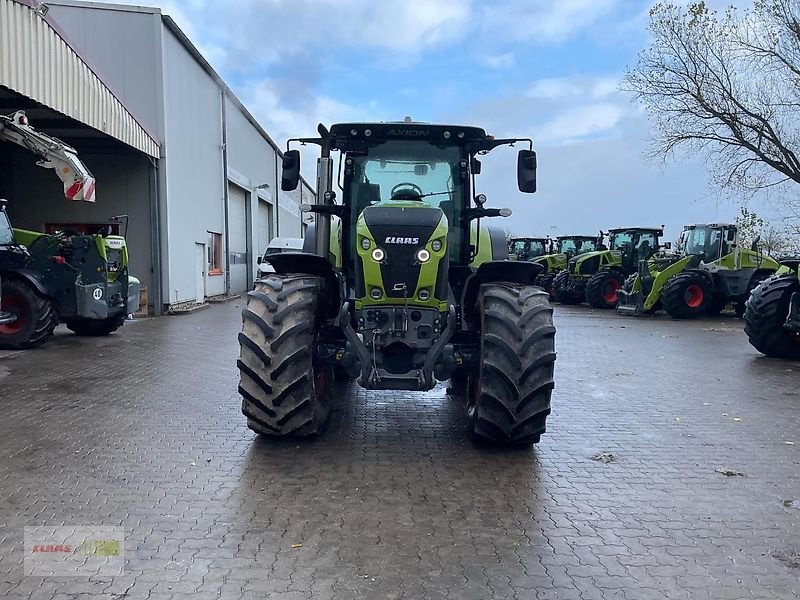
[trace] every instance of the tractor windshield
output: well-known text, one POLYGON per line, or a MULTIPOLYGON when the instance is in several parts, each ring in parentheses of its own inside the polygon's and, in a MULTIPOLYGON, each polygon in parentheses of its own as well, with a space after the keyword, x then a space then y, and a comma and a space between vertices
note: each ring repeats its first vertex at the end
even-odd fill
POLYGON ((448 246, 451 260, 456 260, 460 255, 461 236, 459 231, 460 217, 463 202, 462 195, 464 183, 458 177, 458 165, 461 158, 461 149, 456 146, 437 147, 427 142, 399 141, 389 141, 370 148, 367 155, 348 154, 346 158, 353 174, 345 180, 343 202, 355 209, 349 211, 350 219, 347 246, 351 248, 355 247, 355 232, 357 220, 364 208, 378 203, 394 200, 414 200, 443 210, 449 222, 448 246))
POLYGON ((12 229, 9 221, 5 211, 0 211, 0 245, 9 245, 14 244, 14 238, 12 229))
POLYGON ((521 239, 512 241, 511 253, 515 254, 520 261, 526 261, 544 255, 546 251, 544 241, 533 239, 529 240, 521 239))
POLYGON ((712 262, 720 258, 720 254, 722 239, 722 230, 718 228, 713 228, 705 226, 698 226, 685 231, 684 236, 684 253, 687 255, 703 255, 703 262, 712 262))

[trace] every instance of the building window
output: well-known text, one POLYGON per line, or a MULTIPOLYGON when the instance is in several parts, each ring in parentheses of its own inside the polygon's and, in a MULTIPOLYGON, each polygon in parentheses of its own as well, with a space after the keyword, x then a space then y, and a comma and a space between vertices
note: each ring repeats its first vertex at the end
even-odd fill
POLYGON ((209 231, 210 237, 208 262, 209 266, 208 275, 223 275, 222 262, 222 234, 209 231))

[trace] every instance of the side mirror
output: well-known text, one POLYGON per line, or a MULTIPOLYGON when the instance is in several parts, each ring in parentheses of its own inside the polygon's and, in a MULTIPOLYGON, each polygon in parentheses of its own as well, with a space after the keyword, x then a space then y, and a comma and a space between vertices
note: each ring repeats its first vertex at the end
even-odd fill
POLYGON ((535 151, 531 150, 520 150, 518 154, 517 171, 518 189, 524 193, 534 193, 537 188, 536 176, 537 164, 537 159, 535 151))
POLYGON ((477 158, 473 156, 471 159, 471 172, 476 175, 482 174, 481 173, 481 163, 477 158))
POLYGON ((670 241, 666 241, 663 246, 666 250, 670 250, 672 248, 672 244, 670 241))
POLYGON ((756 238, 752 241, 751 248, 752 251, 757 252, 759 251, 760 236, 756 236, 756 238))
POLYGON ((300 175, 300 154, 299 150, 289 150, 284 153, 283 161, 281 187, 281 191, 292 191, 296 189, 299 183, 300 175))

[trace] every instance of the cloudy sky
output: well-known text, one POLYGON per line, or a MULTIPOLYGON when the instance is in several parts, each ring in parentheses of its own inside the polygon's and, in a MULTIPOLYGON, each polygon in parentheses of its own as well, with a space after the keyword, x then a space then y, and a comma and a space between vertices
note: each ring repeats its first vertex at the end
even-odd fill
MULTIPOLYGON (((617 225, 667 225, 669 239, 674 239, 683 223, 733 219, 737 210, 733 202, 720 198, 709 188, 702 159, 693 156, 663 164, 649 162, 643 157, 649 126, 644 116, 618 88, 619 78, 647 42, 646 23, 649 0, 239 0, 235 3, 212 0, 155 0, 181 26, 279 144, 289 136, 313 135, 317 124, 351 120, 401 120, 406 114, 419 121, 476 124, 499 136, 533 137, 539 156, 539 192, 531 196, 516 192, 513 150, 497 149, 486 162, 478 191, 486 193, 492 205, 511 207, 515 214, 502 224, 517 234, 589 233, 617 225)), ((303 165, 307 177, 313 173, 313 164, 303 165)))

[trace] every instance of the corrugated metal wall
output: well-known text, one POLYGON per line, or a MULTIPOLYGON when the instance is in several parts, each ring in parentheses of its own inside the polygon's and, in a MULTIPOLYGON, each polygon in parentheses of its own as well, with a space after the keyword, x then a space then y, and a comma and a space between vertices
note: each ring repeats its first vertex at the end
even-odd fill
POLYGON ((159 144, 142 128, 128 111, 78 55, 43 18, 39 17, 30 7, 15 0, 0 0, 0 84, 103 132, 153 157, 159 158, 159 144))

